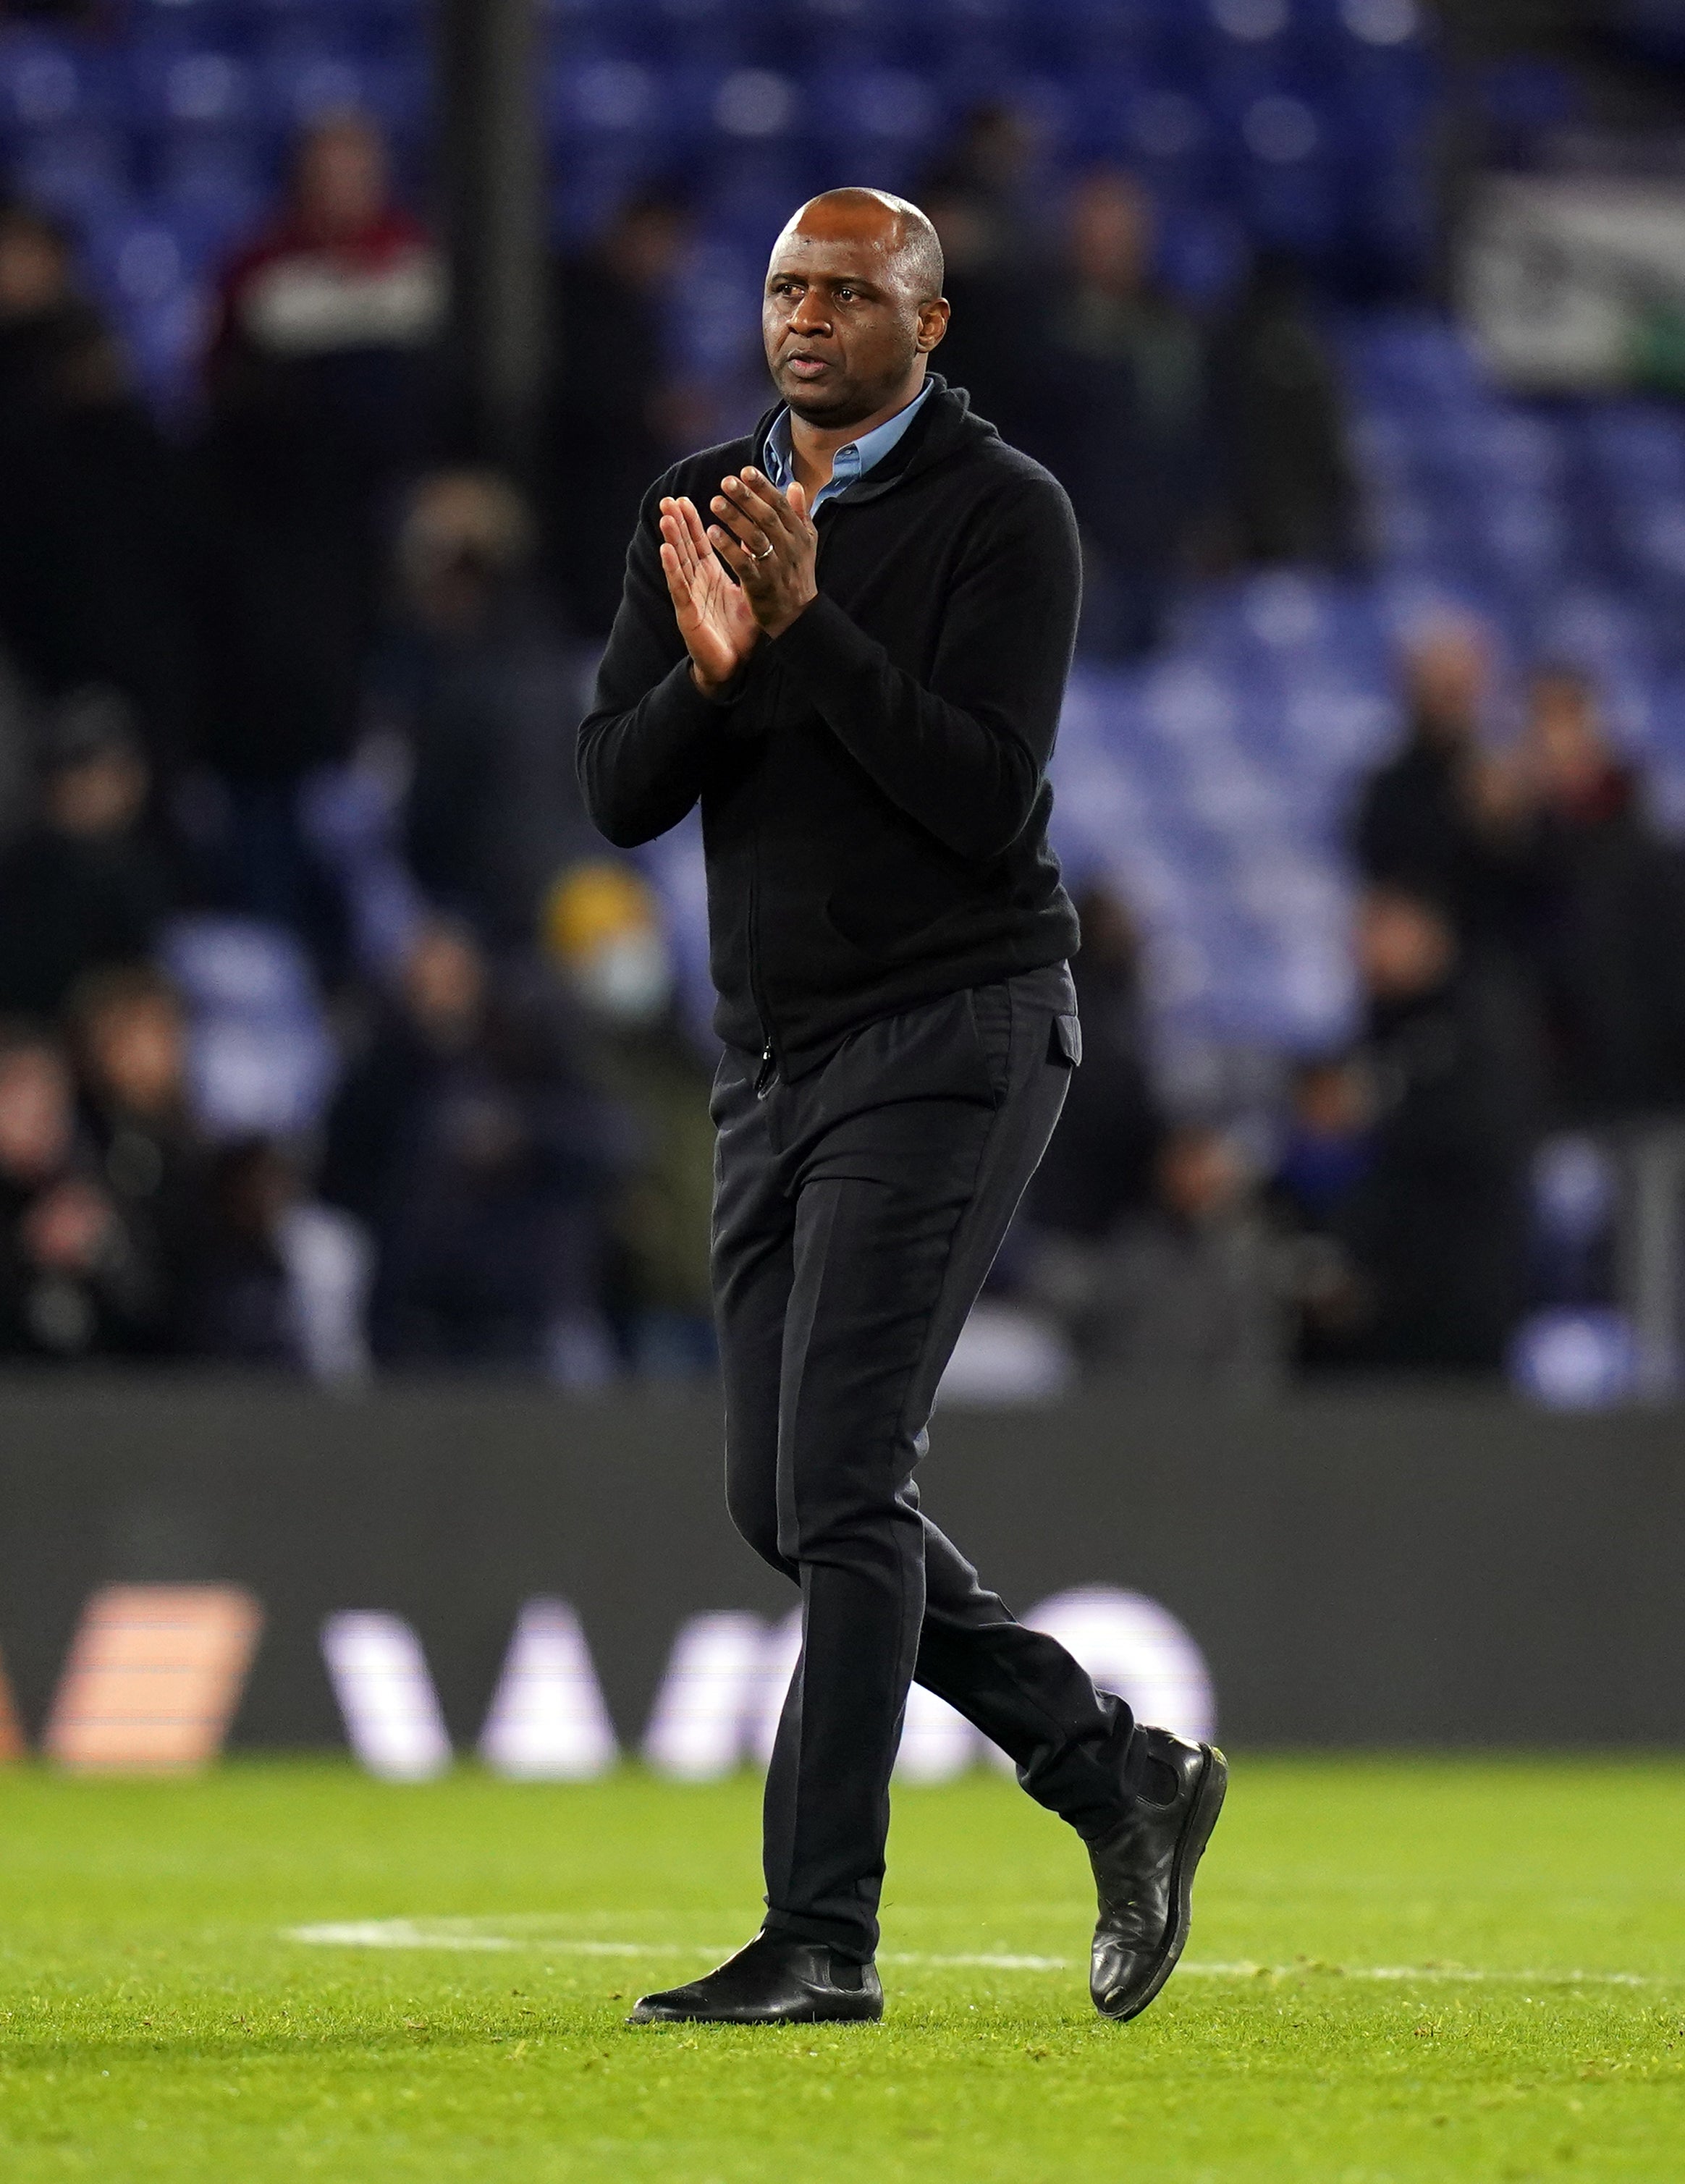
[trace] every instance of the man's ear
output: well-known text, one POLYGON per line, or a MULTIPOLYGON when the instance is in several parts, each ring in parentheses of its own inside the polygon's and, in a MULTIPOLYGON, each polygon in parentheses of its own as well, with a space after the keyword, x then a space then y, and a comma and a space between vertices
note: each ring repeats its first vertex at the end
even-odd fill
POLYGON ((928 353, 940 344, 947 330, 951 314, 949 304, 946 298, 935 298, 920 305, 918 325, 917 344, 921 353, 928 353))

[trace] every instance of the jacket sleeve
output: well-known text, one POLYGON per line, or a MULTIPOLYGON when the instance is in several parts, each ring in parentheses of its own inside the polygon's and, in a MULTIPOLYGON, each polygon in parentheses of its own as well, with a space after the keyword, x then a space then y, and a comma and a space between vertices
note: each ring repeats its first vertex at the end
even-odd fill
POLYGON ((969 859, 989 860, 1007 848, 1029 820, 1052 754, 1074 638, 1081 585, 1077 528, 1063 492, 1049 478, 1029 478, 1005 505, 985 516, 960 557, 928 683, 903 670, 833 601, 822 593, 774 643, 773 655, 842 744, 888 798, 953 852, 969 859))
POLYGON ((584 805, 595 827, 616 846, 630 849, 677 826, 698 800, 723 707, 696 690, 659 560, 656 506, 672 483, 669 474, 646 494, 628 553, 622 599, 598 673, 591 707, 577 733, 576 763, 584 805))

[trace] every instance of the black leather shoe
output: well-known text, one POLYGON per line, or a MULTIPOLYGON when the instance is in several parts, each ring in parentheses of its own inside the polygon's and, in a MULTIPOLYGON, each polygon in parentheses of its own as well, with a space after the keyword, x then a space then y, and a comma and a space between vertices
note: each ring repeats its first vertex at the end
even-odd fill
MULTIPOLYGON (((1148 1754, 1175 1780, 1174 1795, 1163 1803, 1139 1796, 1120 1825, 1088 1847, 1098 1891, 1099 1915, 1091 1954, 1091 1993, 1101 2014, 1122 2021, 1141 2014, 1161 1991, 1182 1953, 1189 1931, 1193 1875, 1220 1813, 1227 1784, 1227 1764, 1223 1753, 1212 1745, 1191 1743, 1160 1729, 1145 1729, 1148 1754)), ((1161 1786, 1166 1777, 1152 1769, 1161 1786)))
POLYGON ((846 1959, 826 1947, 763 1933, 721 1966, 696 1981, 640 1998, 628 2021, 632 2024, 689 2022, 758 2024, 878 2021, 883 2012, 883 1993, 874 1965, 846 1959))

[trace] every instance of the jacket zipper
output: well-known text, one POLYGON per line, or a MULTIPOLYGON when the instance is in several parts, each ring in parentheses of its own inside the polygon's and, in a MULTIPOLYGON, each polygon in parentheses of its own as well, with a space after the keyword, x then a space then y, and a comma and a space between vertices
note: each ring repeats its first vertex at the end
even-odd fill
POLYGON ((757 1101, 766 1100, 777 1079, 778 1067, 774 1033, 760 980, 757 932, 759 889, 758 836, 751 874, 748 911, 748 933, 749 978, 751 993, 762 1029, 764 1044, 761 1061, 753 1085, 757 1101))
MULTIPOLYGON (((749 914, 750 985, 763 1030, 764 1045, 754 1085, 756 1100, 765 1100, 777 1083, 780 1068, 774 1031, 758 974, 757 920, 758 916, 758 844, 756 866, 751 881, 749 914)), ((823 509, 814 517, 817 536, 815 565, 816 579, 822 563, 830 526, 821 521, 827 511, 823 509)))

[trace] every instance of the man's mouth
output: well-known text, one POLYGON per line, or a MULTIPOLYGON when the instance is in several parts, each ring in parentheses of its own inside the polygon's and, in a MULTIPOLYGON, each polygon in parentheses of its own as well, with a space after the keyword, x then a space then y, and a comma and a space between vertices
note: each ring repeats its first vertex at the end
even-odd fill
POLYGON ((809 353, 798 351, 789 354, 784 361, 784 369, 791 376, 804 381, 815 381, 831 368, 829 360, 809 353))

